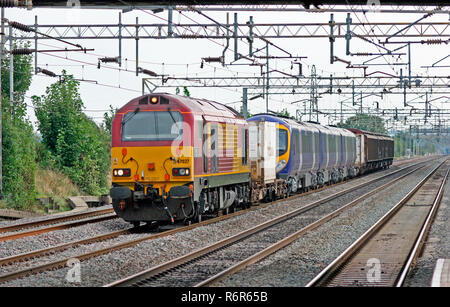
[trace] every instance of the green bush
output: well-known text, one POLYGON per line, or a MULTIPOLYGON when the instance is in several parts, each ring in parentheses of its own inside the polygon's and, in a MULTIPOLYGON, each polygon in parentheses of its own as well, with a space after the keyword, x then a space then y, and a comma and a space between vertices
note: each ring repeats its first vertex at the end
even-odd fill
POLYGON ((7 113, 3 115, 3 193, 9 207, 17 209, 28 209, 34 204, 36 192, 35 191, 35 180, 34 176, 36 169, 35 150, 37 141, 34 135, 32 125, 27 121, 20 118, 10 116, 7 113))
POLYGON ((38 122, 38 129, 42 136, 42 141, 48 151, 41 150, 41 154, 49 165, 54 165, 71 179, 83 192, 93 195, 98 195, 107 192, 107 177, 109 169, 109 134, 99 127, 82 112, 83 104, 78 92, 79 83, 63 70, 62 82, 57 82, 48 87, 45 95, 40 97, 34 96, 33 101, 38 122))
MULTIPOLYGON (((26 116, 26 106, 24 102, 25 94, 29 88, 32 78, 32 56, 14 56, 14 102, 11 104, 9 100, 10 78, 9 80, 9 56, 6 56, 1 64, 2 82, 2 93, 1 98, 2 117, 3 179, 3 186, 2 195, 5 199, 8 207, 18 209, 28 209, 33 206, 36 193, 35 188, 36 152, 37 140, 31 124, 26 116)), ((28 45, 16 45, 17 48, 23 48, 28 45)))

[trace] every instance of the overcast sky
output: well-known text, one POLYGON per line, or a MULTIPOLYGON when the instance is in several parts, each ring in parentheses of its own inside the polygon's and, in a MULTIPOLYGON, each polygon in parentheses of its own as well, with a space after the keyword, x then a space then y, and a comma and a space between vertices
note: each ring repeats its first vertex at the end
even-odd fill
MULTIPOLYGON (((67 53, 38 54, 38 66, 59 74, 63 68, 78 79, 95 80, 107 86, 96 85, 85 82, 81 82, 80 91, 88 115, 100 123, 104 111, 111 105, 118 108, 134 98, 141 95, 142 79, 145 75, 136 76, 125 69, 135 70, 135 40, 124 40, 123 52, 124 63, 120 71, 117 64, 108 64, 112 69, 103 68, 99 70, 96 66, 99 57, 107 56, 112 57, 118 56, 118 40, 80 40, 75 43, 95 50, 86 54, 75 52, 67 53), (86 62, 91 64, 82 64, 73 60, 86 62)), ((140 40, 140 59, 142 67, 161 74, 192 77, 225 76, 260 76, 260 68, 248 66, 229 66, 225 68, 218 64, 207 64, 200 69, 201 57, 220 57, 226 40, 215 40, 216 43, 206 39, 181 39, 151 40, 140 40)), ((6 9, 6 18, 26 24, 34 24, 35 15, 39 16, 39 24, 118 24, 119 10, 65 9, 6 9)), ((308 56, 303 62, 303 74, 309 77, 312 63, 316 66, 318 75, 362 75, 362 69, 346 69, 343 63, 329 64, 329 42, 328 38, 316 39, 300 39, 271 39, 274 43, 295 55, 308 56)), ((449 68, 426 70, 419 66, 430 65, 449 54, 449 45, 430 45, 412 44, 412 75, 449 75, 449 68)), ((331 13, 282 12, 238 12, 239 22, 244 24, 252 14, 255 23, 329 22, 331 13)), ((198 88, 190 88, 191 96, 210 99, 223 103, 229 103, 241 101, 242 89, 198 88)), ((353 22, 380 22, 397 21, 412 22, 420 18, 424 14, 406 14, 376 13, 352 13, 353 22)), ((310 97, 308 95, 279 95, 270 97, 269 109, 278 111, 286 108, 293 115, 298 107, 303 111, 303 105, 295 106, 291 102, 310 97)), ((364 100, 364 106, 374 107, 374 101, 379 101, 381 108, 403 107, 403 95, 389 95, 382 100, 377 97, 371 97, 364 100)), ((123 23, 134 23, 138 15, 140 23, 164 23, 161 19, 152 15, 151 11, 145 12, 137 10, 123 14, 123 23)), ((47 77, 38 75, 33 78, 33 82, 27 96, 44 94, 47 86, 57 80, 47 77)), ((183 12, 184 16, 174 12, 174 23, 191 23, 187 16, 200 23, 212 23, 205 18, 193 12, 189 13, 183 12)), ((319 108, 339 108, 339 103, 344 97, 337 95, 324 95, 319 101, 319 108)), ((352 52, 379 52, 376 47, 354 37, 351 42, 352 52)), ((338 39, 335 44, 335 55, 356 63, 368 58, 345 57, 345 39, 338 39)), ((271 60, 270 68, 293 73, 290 60, 271 60)), ((400 66, 378 66, 369 68, 367 72, 380 71, 398 75, 400 66)), ((252 113, 265 112, 265 100, 257 99, 250 102, 249 108, 252 113)), ((41 40, 39 49, 65 48, 65 45, 55 41, 41 40)), ((204 12, 218 21, 226 23, 226 12, 204 12)), ((431 21, 448 22, 448 15, 438 14, 425 19, 431 21)), ((335 22, 345 22, 346 13, 334 13, 335 22)), ((239 52, 246 54, 249 46, 244 42, 240 42, 239 52)), ((233 51, 226 52, 226 63, 233 60, 233 51)), ((434 105, 439 108, 445 108, 445 98, 434 105)), ((263 42, 256 40, 255 48, 265 46, 263 42)), ((285 55, 281 52, 271 49, 271 55, 285 55)), ((167 11, 156 15, 166 20, 167 11)), ((35 121, 33 109, 29 108, 30 118, 35 121)), ((162 89, 159 91, 175 93, 175 89, 162 89)), ((320 117, 321 122, 328 125, 328 118, 320 117)), ((440 64, 450 65, 450 58, 440 64)), ((408 94, 408 101, 418 95, 408 94)), ((231 105, 239 110, 240 102, 231 105)), ((402 62, 407 62, 407 56, 403 56, 402 62)), ((31 105, 31 100, 27 97, 27 103, 31 105)), ((234 13, 230 12, 230 22, 234 13)), ((402 70, 408 71, 405 65, 402 70)))

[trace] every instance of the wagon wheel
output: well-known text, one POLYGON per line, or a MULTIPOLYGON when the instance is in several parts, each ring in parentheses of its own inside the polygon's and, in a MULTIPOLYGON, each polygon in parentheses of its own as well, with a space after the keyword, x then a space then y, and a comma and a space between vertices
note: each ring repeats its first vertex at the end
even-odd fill
POLYGON ((201 215, 197 209, 197 212, 194 218, 194 222, 198 223, 202 222, 202 213, 201 215))
POLYGON ((136 228, 140 226, 141 222, 139 221, 135 221, 133 222, 132 223, 133 227, 136 228))
POLYGON ((270 201, 275 201, 277 199, 276 192, 275 190, 272 190, 270 196, 270 201))

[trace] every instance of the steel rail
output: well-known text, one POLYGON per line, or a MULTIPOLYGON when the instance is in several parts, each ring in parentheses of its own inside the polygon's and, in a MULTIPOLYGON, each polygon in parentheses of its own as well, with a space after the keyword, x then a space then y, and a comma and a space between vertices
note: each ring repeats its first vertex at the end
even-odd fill
POLYGON ((8 235, 0 237, 0 242, 10 241, 31 236, 35 236, 41 234, 46 233, 57 230, 61 230, 69 228, 75 227, 86 224, 99 222, 118 218, 117 213, 113 213, 105 216, 96 216, 89 218, 81 220, 77 219, 76 221, 70 221, 66 223, 33 230, 22 232, 15 233, 8 235))
POLYGON ((210 286, 237 272, 241 271, 250 265, 260 261, 270 255, 287 246, 300 237, 310 231, 313 230, 329 221, 340 214, 366 199, 385 189, 394 183, 400 180, 414 172, 424 167, 424 165, 405 174, 400 177, 365 194, 314 222, 270 246, 263 250, 227 269, 194 286, 199 287, 210 286))
POLYGON ((306 287, 317 287, 328 281, 338 269, 350 259, 362 246, 366 244, 371 237, 389 220, 395 215, 395 214, 427 181, 447 160, 445 160, 432 170, 406 195, 392 208, 359 238, 352 244, 333 261, 309 282, 306 285, 306 287))
POLYGON ((100 235, 93 237, 61 244, 47 248, 32 251, 6 257, 0 259, 0 266, 11 265, 14 263, 21 261, 24 261, 51 254, 81 245, 102 241, 120 236, 126 234, 130 233, 135 229, 127 229, 125 230, 121 230, 100 235))
POLYGON ((0 233, 9 232, 27 228, 36 227, 45 225, 58 223, 71 220, 79 219, 92 216, 101 215, 115 212, 111 207, 107 209, 99 210, 90 212, 86 212, 54 217, 48 219, 37 221, 33 221, 9 226, 5 226, 0 228, 0 233))
POLYGON ((438 193, 434 201, 431 209, 423 226, 405 265, 401 272, 401 273, 395 287, 401 287, 403 284, 410 269, 413 265, 419 254, 426 239, 428 233, 438 209, 444 193, 445 187, 448 177, 450 171, 449 167, 439 189, 438 193))
MULTIPOLYGON (((156 239, 175 234, 179 232, 186 231, 218 222, 252 211, 267 207, 288 200, 292 200, 317 192, 324 190, 327 186, 324 187, 304 193, 295 195, 285 199, 280 199, 273 202, 259 205, 254 207, 218 217, 210 219, 194 224, 166 231, 161 233, 153 234, 136 239, 116 244, 115 245, 90 252, 40 265, 0 276, 0 283, 52 269, 65 267, 68 261, 74 257, 81 261, 136 245, 142 242, 156 239)), ((419 162, 411 164, 387 174, 380 176, 361 184, 335 194, 344 194, 360 188, 366 185, 377 181, 412 167, 432 161, 433 159, 419 160, 419 162)), ((0 259, 0 264, 4 265, 29 258, 34 258, 45 254, 51 252, 51 248, 34 251, 15 256, 11 256, 7 258, 0 259)), ((81 241, 90 240, 86 239, 69 243, 63 249, 83 244, 81 241)), ((349 182, 345 181, 331 186, 336 186, 349 182)), ((406 161, 402 161, 401 164, 409 163, 406 161)), ((325 198, 317 202, 324 202, 325 198)), ((103 235, 111 235, 112 238, 114 233, 103 235)), ((330 196, 325 199, 331 199, 330 196)), ((97 241, 101 241, 100 237, 97 241)))
MULTIPOLYGON (((139 284, 139 282, 175 268, 185 263, 193 261, 213 252, 234 244, 244 239, 268 229, 280 223, 288 220, 322 204, 326 203, 331 200, 335 199, 349 192, 348 189, 334 194, 321 200, 312 203, 300 208, 294 210, 275 218, 243 231, 235 235, 192 252, 186 255, 181 256, 173 260, 161 264, 131 276, 106 285, 106 287, 129 286, 139 284)), ((257 254, 257 257, 247 261, 245 260, 239 264, 234 266, 215 276, 197 285, 198 286, 208 285, 220 279, 255 261, 259 256, 274 252, 270 246, 267 253, 267 249, 257 254)), ((412 173, 426 166, 426 164, 418 167, 380 187, 362 195, 345 206, 346 209, 357 204, 372 195, 382 190, 412 173)), ((315 222, 312 227, 301 232, 302 234, 326 222, 344 210, 342 207, 325 218, 319 223, 315 222)), ((292 236, 286 241, 279 245, 284 246, 294 240, 292 236)))
MULTIPOLYGON (((73 247, 94 242, 102 241, 122 235, 130 232, 136 230, 136 228, 124 230, 116 231, 94 237, 70 242, 47 248, 35 250, 30 252, 9 256, 4 258, 0 258, 0 266, 14 263, 15 262, 34 258, 58 251, 61 251, 73 247)), ((313 193, 320 192, 327 188, 327 186, 324 186, 318 189, 291 196, 287 199, 280 199, 270 203, 264 204, 254 207, 226 215, 212 220, 205 221, 194 225, 202 226, 210 224, 211 222, 215 222, 243 214, 247 212, 255 210, 287 200, 292 200, 296 198, 309 195, 313 193)), ((399 161, 396 165, 398 166, 416 161, 415 160, 411 160, 399 161)), ((181 228, 167 231, 167 235, 170 235, 182 230, 181 228)), ((335 187, 350 181, 351 179, 346 181, 334 184, 328 187, 335 187)), ((406 167, 409 167, 426 161, 420 161, 415 164, 406 167)), ((191 228, 187 229, 183 228, 183 229, 188 230, 193 229, 191 228)))
MULTIPOLYGON (((18 261, 22 261, 35 258, 59 251, 65 250, 74 247, 94 242, 105 241, 105 240, 129 233, 132 231, 136 231, 136 228, 124 230, 116 231, 93 237, 74 241, 47 248, 35 250, 33 251, 11 256, 0 258, 0 266, 13 264, 18 261)), ((243 214, 244 213, 271 205, 287 199, 281 199, 268 204, 263 204, 257 207, 254 207, 224 216, 220 218, 221 220, 243 214)), ((289 199, 290 200, 324 190, 325 186, 319 189, 309 191, 301 194, 291 196, 289 199)), ((412 160, 399 161, 396 165, 398 166, 416 161, 416 159, 412 160)), ((348 182, 348 181, 331 185, 334 187, 348 182)), ((174 231, 179 231, 179 229, 169 231, 168 235, 174 234, 174 231)), ((426 162, 421 160, 415 164, 407 166, 408 167, 424 162, 426 162)), ((206 221, 203 223, 197 225, 199 226, 206 225, 206 221)), ((216 222, 220 220, 207 220, 210 221, 216 222)), ((139 228, 145 228, 144 226, 139 228)))
POLYGON ((184 231, 207 225, 239 215, 246 212, 239 211, 228 215, 226 215, 187 226, 155 234, 153 234, 136 239, 116 244, 109 247, 100 249, 68 258, 66 258, 29 268, 3 275, 0 276, 0 283, 2 283, 22 277, 38 273, 57 268, 64 268, 69 260, 75 258, 82 261, 118 250, 133 246, 145 241, 154 240, 159 238, 169 236, 184 231))

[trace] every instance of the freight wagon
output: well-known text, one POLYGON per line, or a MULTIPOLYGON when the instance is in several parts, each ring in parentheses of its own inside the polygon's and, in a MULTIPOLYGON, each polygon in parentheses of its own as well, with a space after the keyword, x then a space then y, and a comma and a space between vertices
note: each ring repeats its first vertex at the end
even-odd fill
POLYGON ((357 155, 355 165, 361 175, 368 172, 368 171, 387 168, 393 163, 394 153, 394 140, 390 137, 385 135, 364 131, 357 129, 348 129, 356 135, 357 143, 357 155))

